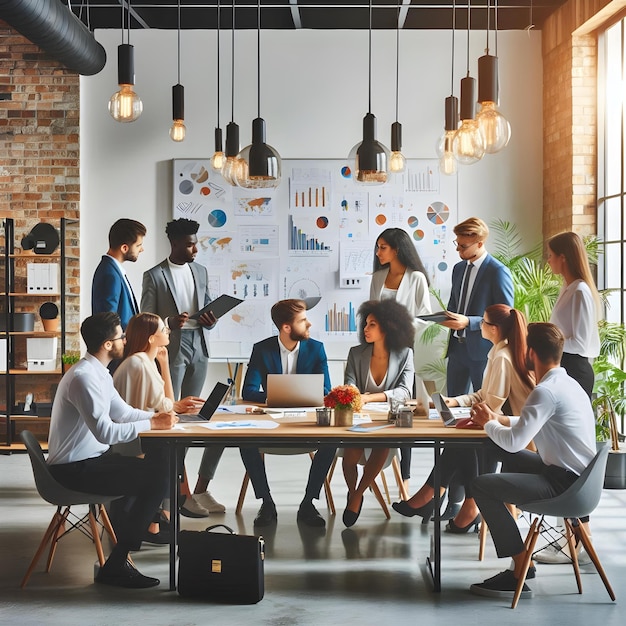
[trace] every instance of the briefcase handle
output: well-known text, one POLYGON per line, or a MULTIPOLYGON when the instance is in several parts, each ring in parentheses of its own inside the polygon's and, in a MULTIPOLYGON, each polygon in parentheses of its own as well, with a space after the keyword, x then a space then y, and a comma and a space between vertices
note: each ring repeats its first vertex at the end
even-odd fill
POLYGON ((233 529, 224 524, 216 524, 206 528, 204 532, 210 532, 215 529, 221 527, 225 528, 230 534, 236 534, 233 529))

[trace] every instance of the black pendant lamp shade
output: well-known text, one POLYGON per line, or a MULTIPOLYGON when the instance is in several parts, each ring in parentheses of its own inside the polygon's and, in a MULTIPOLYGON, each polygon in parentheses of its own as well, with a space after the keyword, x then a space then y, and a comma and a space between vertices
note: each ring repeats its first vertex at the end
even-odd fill
POLYGON ((118 47, 118 82, 120 90, 113 95, 110 100, 108 106, 109 111, 114 120, 120 122, 125 123, 134 121, 141 115, 143 108, 142 102, 138 95, 134 92, 133 87, 135 83, 134 60, 134 47, 129 44, 120 44, 118 47))
POLYGON ((356 169, 355 176, 355 180, 362 183, 379 184, 385 183, 387 179, 387 165, 388 155, 387 150, 381 143, 376 140, 376 117, 369 111, 363 119, 363 139, 361 143, 356 146, 355 163, 356 169))

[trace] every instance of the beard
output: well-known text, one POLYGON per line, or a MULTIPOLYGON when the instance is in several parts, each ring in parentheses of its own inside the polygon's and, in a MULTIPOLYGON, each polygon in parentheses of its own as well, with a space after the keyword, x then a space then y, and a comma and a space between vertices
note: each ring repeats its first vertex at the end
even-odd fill
POLYGON ((289 336, 290 340, 295 341, 303 341, 307 340, 310 336, 309 330, 307 328, 307 330, 303 332, 299 332, 295 331, 292 329, 289 336))

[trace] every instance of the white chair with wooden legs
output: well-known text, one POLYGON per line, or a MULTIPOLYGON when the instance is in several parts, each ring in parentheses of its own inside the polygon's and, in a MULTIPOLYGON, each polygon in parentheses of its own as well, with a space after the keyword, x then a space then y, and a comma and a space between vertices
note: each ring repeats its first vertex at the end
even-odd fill
POLYGON ((41 556, 49 544, 46 572, 50 571, 59 540, 75 529, 79 530, 94 542, 100 567, 106 562, 100 535, 102 529, 107 532, 113 544, 117 543, 114 531, 108 516, 104 503, 121 497, 81 493, 65 488, 52 476, 45 461, 40 444, 31 432, 23 431, 20 436, 25 445, 30 458, 37 490, 43 499, 56 506, 56 510, 21 583, 21 588, 25 587, 41 556), (76 505, 88 505, 88 512, 80 518, 70 508, 76 505))
POLYGON ((607 458, 610 446, 605 445, 598 452, 589 465, 577 480, 564 492, 555 498, 516 505, 520 509, 536 515, 532 522, 524 544, 525 552, 523 566, 511 607, 515 608, 522 592, 537 540, 542 531, 545 516, 563 517, 565 522, 566 536, 579 594, 582 594, 582 585, 574 538, 581 542, 601 578, 610 597, 614 601, 616 597, 592 544, 590 536, 580 522, 580 518, 590 515, 598 504, 602 493, 607 458))
MULTIPOLYGON (((397 485, 400 499, 405 501, 409 498, 401 473, 397 450, 385 464, 379 474, 385 494, 384 497, 376 481, 373 481, 370 488, 380 505, 387 519, 391 517, 388 507, 391 503, 391 498, 387 479, 384 470, 391 465, 397 485)), ((341 450, 339 450, 330 468, 327 480, 331 481, 334 473, 338 458, 342 456, 341 450)), ((359 461, 359 465, 364 464, 359 461)))
MULTIPOLYGON (((267 449, 261 449, 260 452, 263 457, 267 454, 280 455, 285 455, 308 454, 312 462, 313 461, 316 449, 304 449, 300 448, 296 449, 284 448, 286 449, 276 448, 269 448, 267 449)), ((236 514, 240 516, 250 480, 247 470, 244 475, 236 507, 236 514)), ((332 516, 336 514, 334 502, 330 485, 330 480, 328 476, 324 481, 324 491, 328 510, 332 516)))

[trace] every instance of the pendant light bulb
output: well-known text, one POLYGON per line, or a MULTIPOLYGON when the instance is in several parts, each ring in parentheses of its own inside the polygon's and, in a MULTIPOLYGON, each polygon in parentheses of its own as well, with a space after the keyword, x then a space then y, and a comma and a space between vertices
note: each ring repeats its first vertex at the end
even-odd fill
POLYGON ((481 107, 476 117, 485 142, 485 151, 490 154, 497 153, 508 145, 511 135, 510 122, 497 110, 498 98, 498 59, 494 56, 487 54, 478 59, 478 101, 481 107))
POLYGON ((120 90, 113 95, 108 104, 108 111, 115 121, 123 123, 133 122, 140 116, 143 110, 143 105, 141 99, 133 90, 135 80, 134 69, 134 47, 129 44, 122 44, 118 46, 118 82, 120 90))
POLYGON ((186 134, 186 128, 184 122, 184 87, 179 84, 172 86, 173 121, 172 125, 169 131, 169 135, 172 140, 176 142, 180 142, 184 141, 186 134))
POLYGON ((472 164, 478 162, 485 155, 485 145, 483 136, 480 131, 478 123, 475 118, 475 93, 476 81, 468 75, 461 82, 461 103, 460 110, 461 126, 456 133, 453 142, 453 151, 456 158, 459 163, 466 165, 472 164))
POLYGON ((363 140, 354 146, 350 152, 349 158, 354 164, 353 180, 358 184, 369 185, 378 185, 386 183, 388 178, 388 171, 389 151, 385 146, 376 140, 376 118, 372 113, 368 113, 363 119, 363 140))
POLYGON ((252 143, 244 148, 237 157, 244 163, 239 166, 235 181, 237 186, 254 189, 279 187, 281 179, 281 157, 275 149, 265 142, 265 120, 261 118, 255 118, 252 124, 252 143))
POLYGON ((239 143, 239 126, 235 122, 231 122, 227 125, 226 132, 226 145, 225 156, 221 171, 221 175, 229 185, 236 186, 237 179, 245 179, 245 163, 239 157, 240 144, 239 143))
POLYGON ((221 172, 225 161, 225 154, 222 148, 222 130, 218 126, 215 130, 215 151, 213 155, 210 160, 211 166, 214 171, 221 172))
POLYGON ((391 151, 389 159, 389 171, 394 174, 402 173, 405 169, 406 165, 406 160, 401 150, 402 141, 401 139, 402 125, 398 122, 393 122, 391 130, 391 151))
POLYGON ((436 152, 439 159, 439 169, 442 174, 447 175, 454 175, 457 171, 457 160, 454 153, 453 144, 458 128, 459 115, 458 114, 458 100, 455 96, 450 96, 445 99, 445 120, 444 133, 439 139, 436 146, 436 152))

